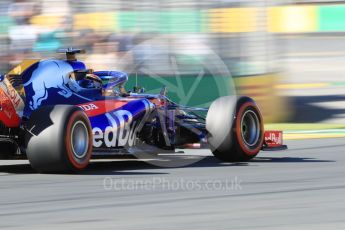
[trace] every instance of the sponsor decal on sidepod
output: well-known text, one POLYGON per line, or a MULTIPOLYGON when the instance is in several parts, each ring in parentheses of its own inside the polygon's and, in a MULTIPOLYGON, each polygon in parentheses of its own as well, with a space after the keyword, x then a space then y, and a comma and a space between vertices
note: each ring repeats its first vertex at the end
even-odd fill
POLYGON ((92 131, 93 133, 93 145, 95 148, 99 148, 103 146, 110 148, 128 146, 130 147, 136 144, 137 134, 140 130, 144 124, 146 119, 149 114, 150 108, 149 104, 145 101, 141 101, 145 104, 145 112, 144 116, 140 119, 136 120, 133 119, 133 114, 128 110, 123 109, 105 113, 106 118, 107 118, 111 126, 107 126, 103 132, 101 128, 95 126, 92 131))

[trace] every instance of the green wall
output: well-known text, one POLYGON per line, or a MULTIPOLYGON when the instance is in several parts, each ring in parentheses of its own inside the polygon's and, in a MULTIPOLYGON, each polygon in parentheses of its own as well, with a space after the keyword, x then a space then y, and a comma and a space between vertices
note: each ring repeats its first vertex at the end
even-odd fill
MULTIPOLYGON (((168 97, 175 102, 179 104, 190 106, 208 107, 210 103, 217 98, 221 96, 225 96, 234 93, 232 89, 234 88, 231 77, 217 76, 206 75, 201 78, 199 82, 197 82, 197 77, 193 75, 184 75, 179 77, 169 76, 160 77, 160 78, 151 77, 144 75, 138 75, 137 78, 138 86, 144 87, 146 89, 146 93, 151 93, 158 94, 164 85, 167 86, 168 92, 168 97)), ((131 75, 126 85, 127 90, 132 90, 136 83, 136 79, 135 75, 131 75)))
POLYGON ((319 27, 319 31, 321 32, 334 31, 345 31, 345 5, 332 5, 330 6, 320 6, 318 7, 319 27))

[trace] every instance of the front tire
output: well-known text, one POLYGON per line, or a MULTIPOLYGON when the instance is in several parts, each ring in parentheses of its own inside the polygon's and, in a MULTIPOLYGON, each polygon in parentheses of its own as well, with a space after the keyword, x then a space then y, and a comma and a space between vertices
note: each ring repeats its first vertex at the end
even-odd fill
POLYGON ((259 109, 254 100, 248 97, 243 97, 239 98, 232 96, 217 99, 211 106, 207 118, 206 124, 209 132, 208 140, 214 156, 223 161, 232 162, 248 161, 253 158, 258 154, 262 147, 264 139, 264 134, 263 120, 259 109))
POLYGON ((42 173, 57 172, 74 172, 82 170, 88 166, 92 151, 92 132, 89 120, 85 113, 78 107, 66 105, 57 105, 55 106, 47 106, 40 108, 32 113, 27 127, 26 142, 26 150, 27 156, 32 167, 37 171, 42 173))

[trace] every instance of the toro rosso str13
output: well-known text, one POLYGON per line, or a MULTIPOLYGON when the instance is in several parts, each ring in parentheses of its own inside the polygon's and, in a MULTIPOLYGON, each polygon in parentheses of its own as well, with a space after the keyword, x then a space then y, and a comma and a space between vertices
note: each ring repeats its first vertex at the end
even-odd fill
POLYGON ((115 71, 96 71, 86 68, 85 64, 76 59, 76 54, 83 50, 69 49, 63 51, 67 56, 67 60, 40 60, 24 62, 13 71, 6 75, 0 77, 0 150, 2 158, 27 158, 34 169, 39 172, 66 172, 82 170, 88 165, 91 157, 104 154, 109 155, 121 153, 131 153, 131 149, 141 145, 151 146, 157 149, 173 151, 177 148, 197 145, 210 148, 215 156, 224 161, 246 161, 252 159, 263 149, 277 149, 286 148, 282 144, 282 132, 264 132, 262 116, 256 103, 249 97, 228 96, 219 98, 212 103, 209 109, 193 108, 176 104, 167 98, 165 86, 158 95, 146 94, 137 90, 133 92, 127 92, 124 87, 128 78, 126 73, 115 71), (202 116, 199 112, 204 112, 208 116, 202 116))

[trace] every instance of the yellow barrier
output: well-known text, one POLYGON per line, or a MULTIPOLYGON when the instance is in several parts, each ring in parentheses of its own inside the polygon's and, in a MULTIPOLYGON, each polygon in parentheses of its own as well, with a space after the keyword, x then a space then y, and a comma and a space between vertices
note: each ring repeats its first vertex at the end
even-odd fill
POLYGON ((274 7, 268 8, 267 15, 268 32, 281 33, 292 33, 311 32, 315 32, 317 29, 317 10, 316 6, 285 6, 281 7, 274 7))
POLYGON ((65 19, 63 16, 59 15, 37 15, 39 16, 35 16, 30 20, 31 24, 48 28, 53 29, 61 28, 62 24, 63 23, 65 19))
POLYGON ((102 12, 98 13, 92 13, 78 14, 74 16, 74 29, 80 30, 81 29, 91 29, 101 31, 116 31, 117 29, 117 22, 116 13, 112 12, 102 12))
POLYGON ((219 9, 212 9, 208 11, 209 24, 209 28, 210 32, 219 33, 245 32, 253 32, 258 29, 257 22, 257 15, 259 9, 255 8, 224 8, 219 9))
POLYGON ((235 83, 238 95, 246 95, 252 97, 256 101, 262 112, 265 122, 275 122, 284 121, 290 115, 289 113, 288 104, 284 97, 279 96, 278 90, 274 87, 279 83, 280 78, 279 74, 267 74, 263 75, 246 77, 240 77, 235 79, 235 83))

